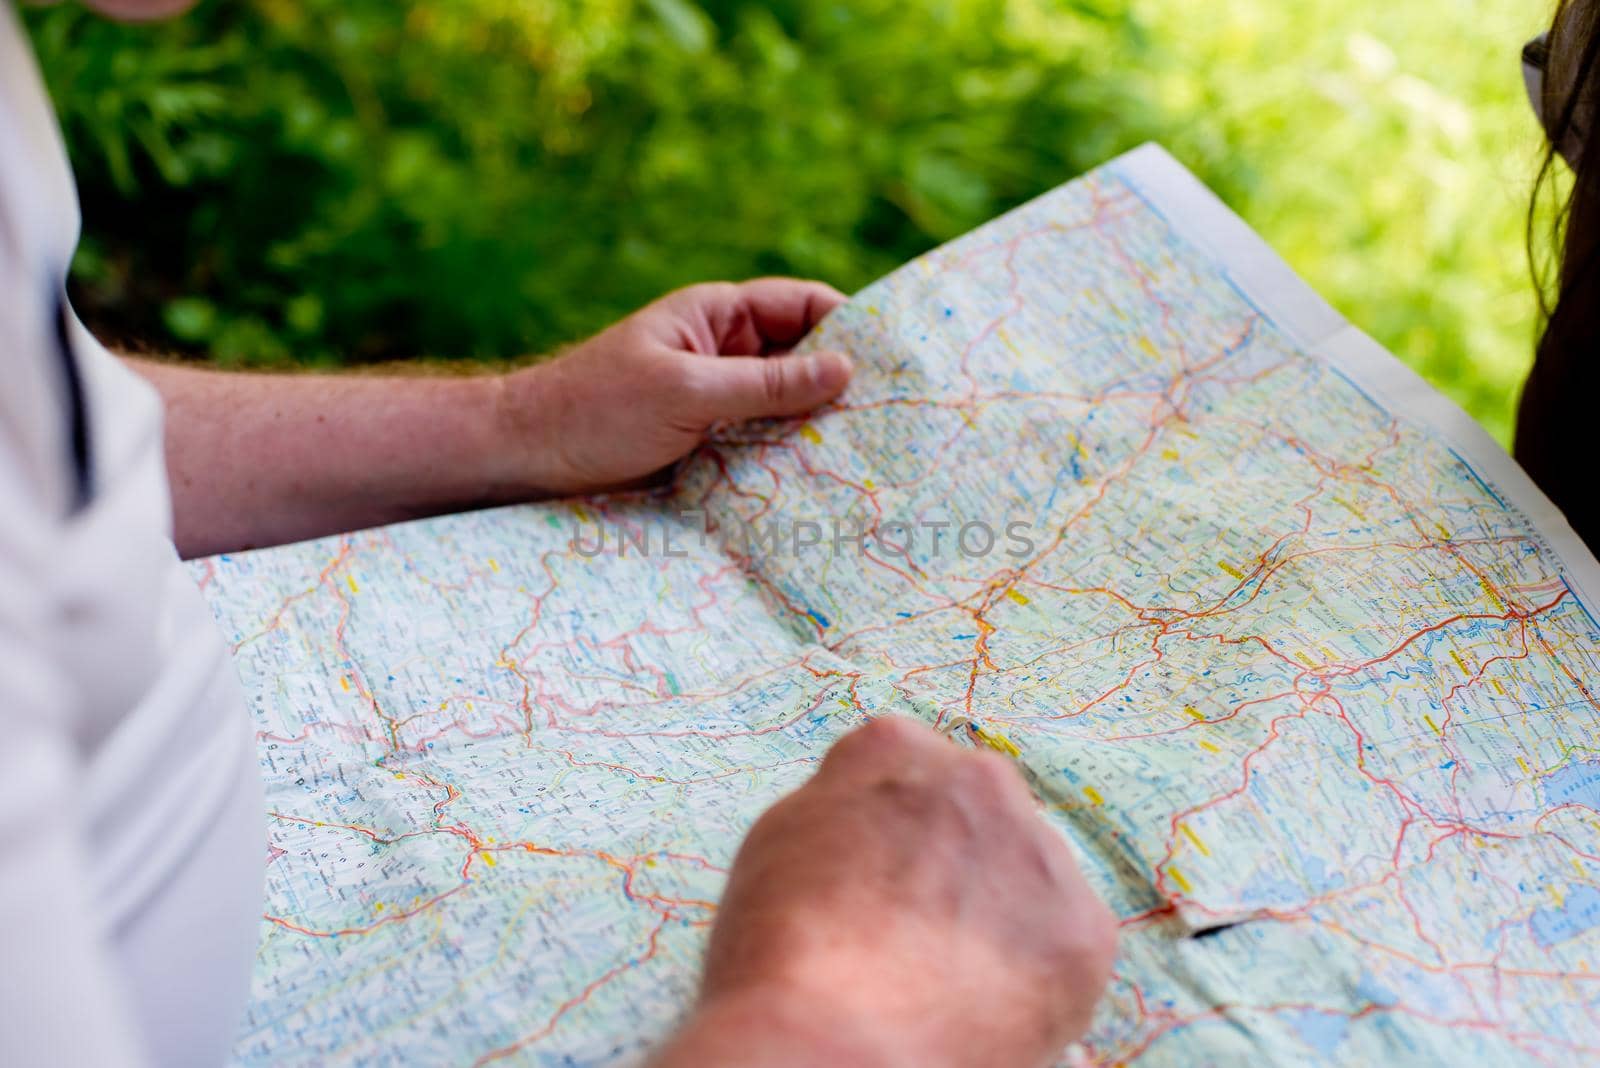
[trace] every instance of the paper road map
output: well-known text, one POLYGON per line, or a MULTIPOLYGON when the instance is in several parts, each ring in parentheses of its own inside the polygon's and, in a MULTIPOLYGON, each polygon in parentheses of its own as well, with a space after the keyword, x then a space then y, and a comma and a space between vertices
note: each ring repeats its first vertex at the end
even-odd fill
POLYGON ((542 504, 442 518, 197 563, 196 573, 233 644, 253 708, 271 815, 264 931, 237 1057, 243 1063, 636 1064, 685 1011, 726 868, 744 831, 764 807, 806 778, 830 743, 871 714, 905 713, 1013 756, 1122 924, 1122 958, 1090 1035, 1065 1057, 1103 1064, 1577 1063, 1600 1056, 1600 567, 1521 472, 1466 417, 1329 309, 1179 165, 1146 146, 920 259, 858 294, 807 341, 850 350, 859 371, 842 403, 803 422, 733 428, 689 460, 670 495, 542 504))

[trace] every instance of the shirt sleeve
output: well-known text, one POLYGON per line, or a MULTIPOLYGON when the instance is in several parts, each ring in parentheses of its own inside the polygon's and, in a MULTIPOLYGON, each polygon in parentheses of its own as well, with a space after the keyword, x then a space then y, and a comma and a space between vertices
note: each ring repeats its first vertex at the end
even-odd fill
POLYGON ((0 919, 0 1065, 92 1065, 109 1068, 144 1064, 146 1058, 123 991, 117 966, 91 896, 86 816, 80 801, 86 758, 76 734, 84 705, 73 678, 95 665, 70 663, 70 650, 58 647, 61 614, 71 610, 55 592, 70 467, 66 452, 50 457, 62 441, 59 393, 55 389, 49 294, 8 252, 6 234, 0 231, 0 527, 0 919))

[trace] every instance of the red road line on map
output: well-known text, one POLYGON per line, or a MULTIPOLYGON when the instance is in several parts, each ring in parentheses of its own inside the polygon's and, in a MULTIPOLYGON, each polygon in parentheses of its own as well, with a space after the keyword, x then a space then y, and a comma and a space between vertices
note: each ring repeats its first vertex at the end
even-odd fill
POLYGON ((598 990, 628 971, 653 959, 659 951, 659 937, 665 925, 664 919, 651 932, 648 938, 646 952, 633 960, 616 965, 589 983, 577 994, 560 1004, 542 1027, 510 1044, 488 1052, 478 1057, 474 1062, 474 1067, 505 1058, 551 1034, 566 1014, 586 1001, 598 990))

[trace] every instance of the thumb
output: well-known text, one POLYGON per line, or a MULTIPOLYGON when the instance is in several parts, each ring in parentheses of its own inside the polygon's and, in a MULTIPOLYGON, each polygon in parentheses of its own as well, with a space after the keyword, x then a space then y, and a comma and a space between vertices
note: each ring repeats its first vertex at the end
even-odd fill
POLYGON ((801 415, 833 399, 844 389, 852 374, 851 362, 845 354, 835 351, 763 357, 728 356, 695 360, 702 378, 699 392, 707 409, 702 415, 712 421, 801 415))

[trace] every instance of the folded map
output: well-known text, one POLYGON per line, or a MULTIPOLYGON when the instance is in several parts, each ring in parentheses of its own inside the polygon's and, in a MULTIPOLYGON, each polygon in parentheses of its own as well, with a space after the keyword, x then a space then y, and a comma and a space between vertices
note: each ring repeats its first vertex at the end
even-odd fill
POLYGON ((240 1063, 637 1063, 686 1011, 729 862, 760 811, 806 778, 833 741, 871 715, 905 714, 1014 759, 1122 926, 1121 959, 1091 1031, 1063 1060, 1110 1064, 1571 1063, 1600 1053, 1600 670, 1600 566, 1531 482, 1471 420, 1329 308, 1229 211, 1161 149, 1146 145, 905 266, 836 309, 803 344, 849 350, 858 373, 840 402, 803 420, 727 428, 684 463, 670 490, 464 513, 195 563, 196 575, 233 646, 252 708, 270 809, 266 913, 240 1063))

